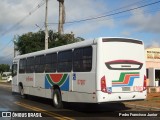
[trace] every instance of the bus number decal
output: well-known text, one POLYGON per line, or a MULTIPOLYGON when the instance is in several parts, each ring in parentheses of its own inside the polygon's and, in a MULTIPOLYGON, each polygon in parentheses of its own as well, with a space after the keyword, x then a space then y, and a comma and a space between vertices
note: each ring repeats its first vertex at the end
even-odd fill
POLYGON ((143 86, 133 86, 133 91, 143 91, 143 86))
POLYGON ((80 85, 85 85, 86 80, 77 80, 77 84, 80 85))

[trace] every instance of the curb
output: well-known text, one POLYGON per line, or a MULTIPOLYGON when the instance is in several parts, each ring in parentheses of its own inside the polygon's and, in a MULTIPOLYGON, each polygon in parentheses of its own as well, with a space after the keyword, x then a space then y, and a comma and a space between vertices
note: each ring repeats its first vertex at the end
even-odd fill
POLYGON ((6 80, 0 80, 0 83, 6 83, 8 81, 6 80))
POLYGON ((0 82, 0 86, 3 87, 12 88, 12 85, 10 84, 5 84, 8 82, 0 82))
POLYGON ((139 105, 133 104, 129 104, 125 103, 124 102, 125 106, 135 108, 143 109, 151 111, 160 111, 160 108, 156 107, 148 106, 139 105))

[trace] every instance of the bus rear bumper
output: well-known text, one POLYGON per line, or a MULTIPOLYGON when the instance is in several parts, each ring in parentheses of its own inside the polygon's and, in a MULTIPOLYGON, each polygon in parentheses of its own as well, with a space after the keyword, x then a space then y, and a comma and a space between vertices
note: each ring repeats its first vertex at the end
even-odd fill
POLYGON ((100 92, 102 91, 97 91, 97 101, 98 103, 105 102, 117 102, 130 101, 145 100, 147 96, 147 94, 146 90, 142 92, 130 92, 116 93, 111 93, 111 94, 100 92))

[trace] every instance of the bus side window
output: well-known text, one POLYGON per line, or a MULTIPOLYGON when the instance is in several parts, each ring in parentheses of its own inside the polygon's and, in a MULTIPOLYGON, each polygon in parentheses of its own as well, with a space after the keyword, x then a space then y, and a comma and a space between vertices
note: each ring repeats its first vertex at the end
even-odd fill
POLYGON ((73 71, 76 72, 90 72, 92 68, 92 48, 90 45, 89 47, 77 48, 74 50, 73 55, 73 71))
POLYGON ((58 53, 58 66, 57 71, 60 72, 71 72, 72 68, 72 50, 66 50, 68 51, 63 51, 58 53))
POLYGON ((27 59, 26 72, 27 73, 33 73, 35 70, 35 65, 34 67, 35 61, 34 57, 28 57, 27 59))
POLYGON ((12 75, 13 77, 17 75, 17 64, 13 64, 12 67, 12 75))
POLYGON ((36 56, 35 59, 35 72, 38 73, 43 73, 45 69, 45 56, 43 55, 39 55, 41 56, 36 56))
POLYGON ((25 59, 20 59, 19 66, 19 73, 21 74, 22 72, 22 74, 26 72, 26 59, 24 58, 25 59))
POLYGON ((51 54, 47 54, 45 60, 45 72, 50 72, 48 73, 55 72, 56 72, 57 68, 57 53, 49 53, 51 54))

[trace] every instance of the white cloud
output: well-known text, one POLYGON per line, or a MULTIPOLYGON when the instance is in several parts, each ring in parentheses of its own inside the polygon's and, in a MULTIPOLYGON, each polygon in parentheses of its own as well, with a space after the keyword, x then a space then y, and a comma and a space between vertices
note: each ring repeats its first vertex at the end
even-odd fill
POLYGON ((125 21, 125 25, 126 24, 134 29, 134 31, 140 31, 147 32, 156 33, 156 34, 160 32, 160 12, 157 12, 154 14, 149 13, 145 14, 145 11, 142 9, 138 9, 131 12, 131 14, 132 14, 130 18, 129 19, 125 21))
MULTIPOLYGON (((92 17, 98 16, 107 11, 107 7, 105 3, 104 5, 104 1, 100 1, 86 0, 67 0, 66 3, 66 21, 70 21, 81 20, 89 18, 94 18, 92 17)), ((65 27, 65 32, 69 32, 73 31, 76 35, 80 36, 81 35, 87 34, 91 32, 93 32, 97 30, 102 27, 106 27, 106 29, 111 28, 114 26, 114 22, 113 19, 108 20, 108 18, 101 18, 103 19, 98 19, 90 21, 83 22, 76 24, 66 24, 65 27)))
POLYGON ((66 11, 67 21, 71 21, 75 20, 82 19, 90 17, 92 17, 99 14, 99 13, 103 13, 104 10, 106 10, 106 5, 105 7, 104 2, 99 1, 87 0, 66 0, 65 4, 66 8, 66 11))
POLYGON ((150 44, 146 45, 146 48, 151 48, 160 47, 160 43, 159 40, 153 39, 155 40, 151 40, 150 44))
POLYGON ((9 45, 2 49, 1 50, 0 60, 0 64, 10 64, 11 66, 12 62, 12 61, 14 53, 14 48, 12 44, 9 44, 9 45))
POLYGON ((4 56, 0 56, 0 64, 7 64, 12 65, 12 58, 4 58, 4 56))
POLYGON ((122 33, 121 34, 125 36, 130 36, 131 34, 131 32, 127 31, 122 31, 122 33))
MULTIPOLYGON (((38 9, 34 12, 33 12, 37 7, 39 3, 42 3, 42 0, 34 1, 36 0, 2 0, 0 6, 0 16, 1 14, 0 21, 0 33, 2 33, 13 26, 20 21, 24 19, 25 19, 20 25, 16 25, 15 29, 12 31, 17 34, 22 34, 20 33, 26 32, 33 31, 34 28, 36 28, 35 24, 38 24, 39 26, 43 26, 44 24, 45 9, 45 5, 44 5, 38 9), (29 15, 30 11, 33 14, 29 15)), ((49 10, 48 15, 49 20, 47 21, 52 21, 53 17, 53 16, 57 16, 58 6, 58 2, 54 0, 52 1, 53 0, 49 1, 49 7, 48 5, 49 10)))
POLYGON ((73 26, 66 27, 66 32, 69 33, 72 31, 74 31, 72 32, 78 36, 84 35, 97 31, 102 27, 106 27, 106 29, 112 28, 114 25, 113 21, 107 21, 103 20, 105 21, 91 21, 76 25, 71 25, 73 26))
POLYGON ((2 50, 1 49, 1 53, 5 54, 3 55, 8 55, 12 53, 13 53, 14 49, 13 45, 11 44, 7 46, 2 50))

